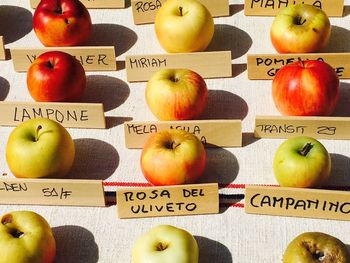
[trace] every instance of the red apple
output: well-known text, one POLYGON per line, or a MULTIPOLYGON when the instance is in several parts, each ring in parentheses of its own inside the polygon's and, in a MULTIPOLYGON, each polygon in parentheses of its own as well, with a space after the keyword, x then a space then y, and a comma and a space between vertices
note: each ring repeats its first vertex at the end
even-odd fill
POLYGON ((206 153, 203 145, 197 137, 188 132, 181 130, 172 129, 159 132, 152 135, 145 144, 141 156, 141 165, 142 171, 146 179, 153 185, 175 185, 192 183, 201 177, 205 168, 206 158, 206 153))
POLYGON ((153 75, 147 83, 146 96, 147 105, 155 116, 160 120, 183 120, 194 119, 200 116, 206 107, 208 98, 208 92, 206 84, 202 77, 194 71, 187 69, 161 69, 153 75))
POLYGON ((313 60, 307 61, 299 61, 286 65, 279 70, 273 79, 272 90, 273 99, 278 110, 284 115, 299 116, 326 116, 331 115, 334 110, 339 99, 339 80, 333 68, 325 62, 313 60))
POLYGON ((30 94, 34 100, 44 102, 70 102, 79 100, 83 95, 86 85, 86 78, 85 71, 79 61, 72 56, 66 53, 58 51, 50 51, 42 54, 32 63, 27 73, 27 84, 30 94))
POLYGON ((300 4, 295 5, 291 4, 280 11, 275 18, 271 27, 270 35, 272 44, 279 53, 303 53, 316 52, 321 50, 327 46, 331 33, 331 25, 326 13, 319 8, 312 5, 300 4))
POLYGON ((40 41, 46 46, 75 46, 84 44, 90 36, 92 31, 92 25, 89 13, 85 6, 78 0, 41 0, 35 11, 33 18, 33 27, 36 34, 40 41))

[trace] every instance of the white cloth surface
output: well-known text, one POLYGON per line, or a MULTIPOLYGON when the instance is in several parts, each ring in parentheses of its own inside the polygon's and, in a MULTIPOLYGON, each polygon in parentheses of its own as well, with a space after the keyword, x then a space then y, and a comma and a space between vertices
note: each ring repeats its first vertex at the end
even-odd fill
MULTIPOLYGON (((130 262, 132 247, 137 237, 157 224, 169 224, 184 228, 196 236, 200 247, 200 263, 251 263, 255 262, 272 263, 281 262, 284 249, 295 236, 306 231, 319 231, 333 235, 350 245, 349 223, 338 221, 251 215, 245 214, 244 209, 231 207, 222 210, 220 214, 212 215, 118 220, 115 206, 100 208, 0 205, 0 214, 15 210, 32 210, 45 217, 53 228, 57 242, 57 263, 130 262)), ((273 17, 244 17, 242 1, 231 1, 231 16, 215 18, 216 33, 209 50, 232 50, 233 78, 206 80, 210 92, 209 105, 204 118, 219 119, 242 119, 244 135, 244 148, 208 149, 208 166, 202 182, 249 184, 276 184, 272 169, 272 162, 275 150, 283 140, 273 139, 252 139, 255 115, 280 115, 274 106, 271 95, 271 81, 251 81, 247 79, 246 53, 275 53, 269 38, 269 30, 273 17)), ((114 72, 88 72, 88 88, 83 102, 104 102, 108 126, 107 130, 68 129, 77 145, 77 156, 70 178, 102 179, 108 182, 147 182, 142 175, 139 163, 141 150, 129 150, 125 148, 123 126, 124 120, 156 120, 147 107, 144 96, 146 83, 127 83, 125 69, 114 72)), ((88 44, 116 46, 117 61, 123 61, 126 54, 151 54, 164 53, 155 36, 153 25, 134 25, 130 7, 118 10, 90 10, 94 26, 93 37, 88 44)), ((5 36, 6 48, 19 47, 42 47, 32 29, 31 22, 33 11, 29 5, 29 0, 0 0, 0 34, 5 36)), ((13 101, 33 101, 26 88, 26 74, 14 72, 12 61, 0 61, 0 100, 13 101)), ((332 155, 333 167, 331 185, 350 185, 350 141, 321 140, 332 155)), ((345 0, 345 16, 340 18, 330 18, 334 31, 327 51, 338 52, 350 52, 350 0, 345 0)), ((350 80, 342 80, 341 98, 335 116, 350 116, 350 80)), ((10 173, 5 158, 5 148, 8 136, 14 127, 0 127, 0 173, 10 173)), ((221 193, 242 194, 244 190, 230 189, 220 189, 221 193)), ((106 187, 107 191, 115 191, 116 187, 106 187)))

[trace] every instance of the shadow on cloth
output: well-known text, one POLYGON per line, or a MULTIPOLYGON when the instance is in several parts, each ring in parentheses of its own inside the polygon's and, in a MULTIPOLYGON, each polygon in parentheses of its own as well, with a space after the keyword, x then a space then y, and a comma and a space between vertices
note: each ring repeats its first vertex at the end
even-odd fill
POLYGON ((238 174, 239 170, 239 164, 234 154, 227 150, 223 148, 207 148, 206 151, 207 155, 207 159, 206 166, 204 173, 200 180, 199 179, 200 183, 218 183, 224 186, 229 184, 233 182, 236 178, 238 174))
POLYGON ((233 64, 232 67, 232 78, 239 76, 241 74, 247 70, 247 64, 245 63, 241 63, 243 64, 233 64))
POLYGON ((94 24, 92 34, 90 38, 85 45, 92 46, 115 46, 116 57, 120 56, 129 50, 136 42, 138 38, 136 33, 132 30, 126 27, 121 25, 111 24, 94 24))
POLYGON ((32 13, 27 9, 15 6, 4 5, 0 5, 0 33, 4 38, 5 45, 16 41, 20 39, 29 33, 32 29, 32 13))
POLYGON ((341 117, 350 117, 350 106, 349 108, 350 102, 350 83, 346 83, 342 82, 340 84, 340 97, 338 103, 334 112, 332 115, 334 116, 341 117))
POLYGON ((126 122, 131 121, 134 119, 131 117, 118 117, 112 116, 109 116, 105 117, 106 121, 106 125, 107 129, 110 129, 117 126, 124 124, 126 122))
POLYGON ((0 77, 0 101, 1 101, 5 100, 9 92, 10 86, 9 82, 4 78, 2 77, 0 77))
POLYGON ((198 244, 199 250, 199 258, 198 262, 203 263, 222 262, 227 263, 231 263, 233 262, 231 253, 227 247, 219 242, 205 237, 195 235, 194 237, 196 240, 198 244))
POLYGON ((254 143, 259 140, 261 139, 254 136, 254 132, 245 132, 243 133, 242 134, 242 147, 244 147, 254 143))
POLYGON ((244 99, 239 96, 227 91, 221 90, 208 90, 208 103, 206 108, 201 117, 201 119, 238 119, 243 120, 247 116, 248 112, 248 104, 244 100, 244 99))
POLYGON ((117 78, 112 77, 108 76, 98 75, 88 75, 87 78, 87 86, 81 101, 87 103, 103 103, 105 112, 112 110, 118 107, 124 103, 128 98, 130 93, 130 89, 127 83, 117 78))
POLYGON ((250 36, 244 31, 236 27, 230 25, 224 24, 215 24, 215 32, 212 40, 206 51, 225 51, 227 50, 232 52, 232 59, 239 58, 247 53, 252 44, 252 40, 250 36))
POLYGON ((89 139, 76 139, 74 140, 76 151, 75 158, 72 169, 69 173, 68 177, 74 179, 99 179, 104 180, 110 177, 115 171, 119 165, 120 158, 118 153, 115 148, 111 145, 101 140, 93 139, 87 138, 89 139))
POLYGON ((94 263, 98 262, 99 256, 99 250, 98 246, 95 241, 93 234, 88 230, 84 228, 79 226, 68 225, 66 226, 61 226, 52 228, 54 235, 56 241, 57 251, 56 257, 54 263, 94 263))
POLYGON ((331 153, 330 155, 331 157, 332 163, 331 174, 330 178, 327 183, 327 186, 350 186, 350 158, 344 155, 331 153))
POLYGON ((331 52, 329 53, 336 52, 334 53, 343 52, 350 52, 350 44, 349 46, 350 40, 350 30, 347 29, 342 27, 336 26, 332 26, 332 30, 330 39, 328 45, 323 52, 331 52))
POLYGON ((240 11, 244 10, 244 4, 232 4, 230 5, 229 6, 229 12, 230 16, 236 15, 235 14, 240 12, 240 11))
POLYGON ((349 15, 350 13, 350 6, 344 6, 344 10, 343 15, 345 17, 349 15))

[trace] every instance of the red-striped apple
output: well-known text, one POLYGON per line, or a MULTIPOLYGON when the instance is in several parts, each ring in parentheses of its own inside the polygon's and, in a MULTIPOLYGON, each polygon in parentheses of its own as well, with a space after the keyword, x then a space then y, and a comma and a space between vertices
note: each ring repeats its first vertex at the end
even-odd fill
POLYGON ((146 142, 142 151, 141 160, 141 166, 143 174, 150 183, 154 185, 176 185, 193 183, 201 177, 204 171, 206 162, 206 153, 203 145, 197 137, 186 131, 174 129, 169 129, 153 134, 146 142))

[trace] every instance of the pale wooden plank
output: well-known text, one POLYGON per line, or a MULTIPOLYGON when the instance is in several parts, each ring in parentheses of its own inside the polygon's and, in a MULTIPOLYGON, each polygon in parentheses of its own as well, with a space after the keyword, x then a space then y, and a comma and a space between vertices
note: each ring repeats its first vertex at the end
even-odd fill
MULTIPOLYGON (((164 4, 166 0, 132 0, 131 3, 134 21, 135 24, 141 24, 154 23, 156 14, 160 7, 164 4)), ((200 0, 201 3, 206 6, 213 17, 229 16, 229 0, 200 0)))
POLYGON ((320 8, 326 12, 328 16, 340 17, 343 16, 344 0, 317 0, 319 1, 313 0, 287 0, 283 1, 275 0, 245 0, 244 5, 244 11, 245 15, 250 16, 274 16, 282 9, 289 5, 302 3, 307 4, 314 5, 320 8))
POLYGON ((30 205, 49 205, 72 206, 92 206, 105 207, 105 199, 102 180, 84 180, 62 179, 4 179, 0 178, 0 204, 7 204, 30 205))
POLYGON ((214 52, 204 52, 182 53, 163 54, 155 55, 138 55, 126 56, 126 61, 127 79, 129 82, 144 81, 148 81, 151 76, 160 69, 167 68, 185 68, 190 69, 198 73, 204 78, 232 77, 231 51, 216 51, 214 52))
MULTIPOLYGON (((80 0, 85 6, 86 8, 91 9, 99 9, 103 8, 108 9, 121 8, 125 8, 125 0, 80 0)), ((40 0, 30 0, 30 4, 32 8, 36 8, 40 2, 40 0)))
POLYGON ((116 71, 116 61, 115 50, 113 46, 91 46, 87 47, 56 47, 34 48, 10 48, 11 55, 13 62, 15 71, 20 72, 24 72, 28 70, 31 64, 35 59, 37 57, 43 53, 50 51, 62 51, 70 54, 75 57, 82 65, 86 71, 116 71))
POLYGON ((242 124, 241 120, 192 120, 190 121, 173 121, 151 122, 128 122, 124 123, 125 144, 127 148, 142 148, 150 135, 153 133, 169 129, 179 129, 187 131, 193 134, 199 138, 206 147, 242 147, 242 124))
POLYGON ((319 139, 346 140, 350 139, 350 117, 315 117, 277 116, 256 116, 254 132, 254 136, 258 138, 289 138, 295 136, 308 136, 319 139))
POLYGON ((296 61, 307 60, 320 60, 325 62, 331 65, 335 70, 339 78, 344 79, 350 78, 350 53, 310 53, 308 54, 248 54, 247 57, 248 67, 247 65, 248 73, 248 78, 253 80, 258 79, 273 79, 278 70, 285 65, 292 63, 296 61))
POLYGON ((4 60, 6 59, 6 55, 5 51, 4 42, 3 36, 0 36, 0 60, 4 60))
POLYGON ((219 212, 219 203, 218 184, 194 184, 190 185, 169 186, 161 187, 154 187, 126 189, 117 190, 117 202, 118 218, 130 218, 153 217, 168 216, 191 215, 214 214, 219 212))
POLYGON ((313 218, 340 220, 350 221, 350 192, 344 191, 338 191, 314 189, 291 188, 279 187, 255 186, 251 186, 247 185, 245 195, 245 209, 246 213, 253 214, 273 215, 282 216, 313 218))
POLYGON ((41 118, 39 117, 48 118, 57 121, 66 127, 79 128, 98 128, 102 129, 106 128, 103 104, 99 103, 53 103, 31 102, 14 102, 4 101, 0 103, 0 126, 16 126, 25 121, 34 118, 41 118))

